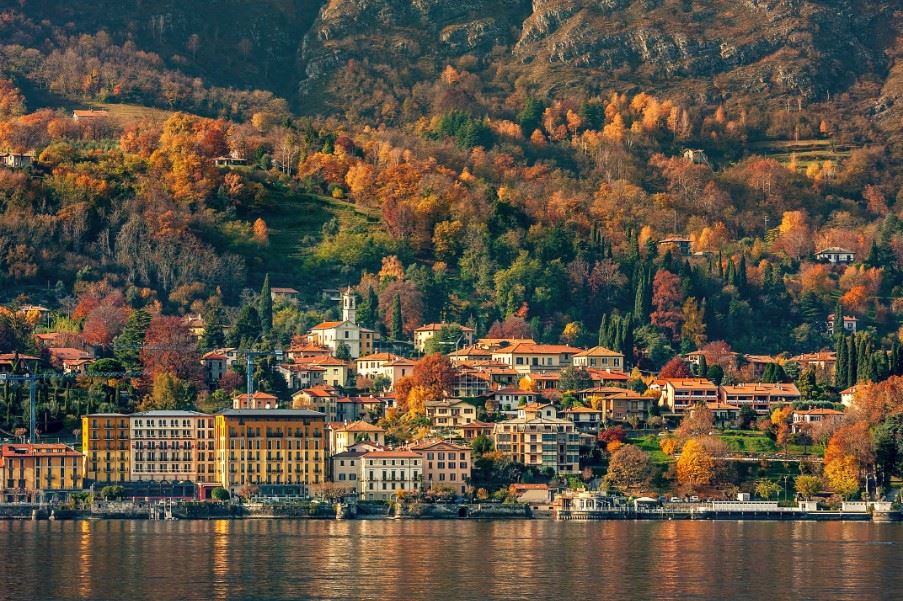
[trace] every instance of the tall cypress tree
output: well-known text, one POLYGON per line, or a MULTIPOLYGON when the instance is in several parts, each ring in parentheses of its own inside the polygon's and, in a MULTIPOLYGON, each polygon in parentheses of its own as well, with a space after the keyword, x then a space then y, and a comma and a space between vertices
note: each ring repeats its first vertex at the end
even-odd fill
POLYGON ((608 315, 604 314, 601 319, 598 334, 598 346, 607 346, 608 342, 607 332, 608 320, 608 315))
POLYGON ((267 272, 264 280, 260 295, 259 302, 258 313, 260 321, 260 328, 262 336, 268 339, 272 333, 273 321, 273 308, 269 275, 267 272))
POLYGON ((841 336, 845 333, 844 326, 844 321, 843 308, 841 302, 838 300, 835 306, 832 335, 835 337, 841 336))
POLYGON ((392 326, 390 334, 393 340, 400 340, 402 336, 402 310, 400 297, 397 293, 393 299, 392 314, 392 326))
POLYGON ((847 346, 846 357, 847 361, 846 368, 846 386, 849 387, 855 384, 857 380, 857 364, 858 358, 856 346, 855 336, 850 336, 847 340, 847 346))
POLYGON ((838 336, 835 340, 836 363, 835 372, 835 386, 840 389, 847 388, 848 369, 847 365, 848 361, 846 339, 842 336, 838 336))

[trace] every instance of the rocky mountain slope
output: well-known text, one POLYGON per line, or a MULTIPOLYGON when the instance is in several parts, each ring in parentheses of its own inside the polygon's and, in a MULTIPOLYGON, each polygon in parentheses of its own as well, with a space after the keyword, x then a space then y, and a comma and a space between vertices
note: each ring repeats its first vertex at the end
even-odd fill
POLYGON ((118 1, 25 0, 3 3, 27 16, 36 30, 28 34, 51 36, 49 24, 71 35, 106 30, 120 42, 127 38, 159 55, 170 67, 201 75, 219 85, 265 88, 289 98, 300 111, 343 111, 371 96, 372 102, 405 102, 419 82, 432 82, 450 62, 478 73, 490 92, 506 95, 517 89, 539 95, 570 90, 582 95, 634 87, 710 103, 800 99, 808 103, 828 100, 852 90, 856 110, 876 113, 885 127, 898 128, 901 89, 900 42, 903 14, 898 3, 885 0, 473 0, 260 0, 118 1))
POLYGON ((308 90, 329 78, 330 72, 351 58, 390 62, 398 68, 418 68, 472 54, 485 62, 491 53, 491 62, 525 84, 543 91, 553 88, 570 87, 591 91, 609 86, 613 80, 660 88, 680 89, 715 96, 736 94, 801 96, 806 99, 821 99, 846 88, 866 74, 884 79, 891 65, 887 51, 897 34, 891 3, 861 0, 545 0, 465 3, 449 0, 332 0, 322 8, 305 40, 302 55, 307 78, 302 87, 308 90))

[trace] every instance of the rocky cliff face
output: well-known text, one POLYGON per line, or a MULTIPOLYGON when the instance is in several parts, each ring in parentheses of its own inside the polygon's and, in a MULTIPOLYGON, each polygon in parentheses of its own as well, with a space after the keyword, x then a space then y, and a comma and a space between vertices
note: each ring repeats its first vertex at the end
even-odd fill
POLYGON ((883 77, 891 66, 884 47, 893 36, 892 2, 862 0, 578 0, 486 1, 434 0, 332 0, 324 6, 305 40, 302 54, 309 85, 329 77, 331 70, 353 57, 404 67, 424 60, 439 63, 468 53, 482 59, 495 48, 493 59, 541 90, 563 84, 591 90, 612 79, 654 88, 695 88, 708 93, 790 95, 816 99, 841 90, 866 73, 883 77))

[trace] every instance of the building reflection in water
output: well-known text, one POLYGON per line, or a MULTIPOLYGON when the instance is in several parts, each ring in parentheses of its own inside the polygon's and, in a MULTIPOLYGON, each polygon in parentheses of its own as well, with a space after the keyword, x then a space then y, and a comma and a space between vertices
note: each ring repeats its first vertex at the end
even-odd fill
POLYGON ((77 521, 78 535, 78 592, 80 597, 84 599, 91 599, 93 594, 92 588, 93 564, 93 551, 92 544, 94 523, 87 520, 77 521))

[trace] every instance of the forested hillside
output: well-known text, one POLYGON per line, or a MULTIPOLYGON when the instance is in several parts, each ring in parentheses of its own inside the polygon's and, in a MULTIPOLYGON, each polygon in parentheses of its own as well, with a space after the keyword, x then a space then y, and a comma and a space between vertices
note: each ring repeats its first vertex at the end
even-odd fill
MULTIPOLYGON (((268 271, 274 286, 292 286, 303 293, 302 307, 283 306, 274 317, 274 335, 284 344, 334 309, 320 291, 350 284, 360 293, 365 323, 406 337, 421 323, 447 318, 486 331, 494 324, 543 341, 594 342, 616 318, 634 324, 636 345, 624 350, 646 368, 657 368, 676 353, 722 339, 743 352, 798 353, 835 345, 824 323, 831 312, 856 316, 873 352, 892 346, 900 328, 903 254, 899 40, 901 15, 888 2, 646 2, 510 1, 495 3, 356 1, 313 3, 277 2, 8 2, 0 18, 0 152, 34 154, 33 166, 0 168, 0 294, 7 303, 44 303, 58 313, 49 327, 81 333, 95 308, 116 309, 95 342, 108 345, 135 308, 168 315, 208 312, 222 304, 226 322, 239 319, 268 271), (833 246, 855 252, 854 262, 837 266, 820 261, 814 253, 833 246), (107 110, 103 117, 75 120, 72 109, 107 110), (663 239, 689 239, 689 254, 663 239), (217 167, 214 159, 227 156, 242 164, 217 167)), ((10 315, 0 337, 0 351, 28 350, 32 342, 10 315)), ((874 369, 892 370, 885 357, 874 369)))

